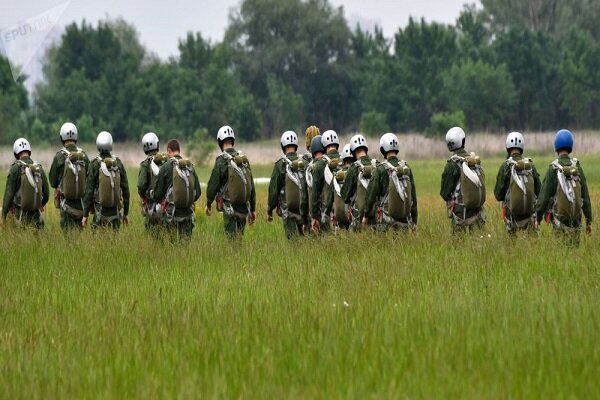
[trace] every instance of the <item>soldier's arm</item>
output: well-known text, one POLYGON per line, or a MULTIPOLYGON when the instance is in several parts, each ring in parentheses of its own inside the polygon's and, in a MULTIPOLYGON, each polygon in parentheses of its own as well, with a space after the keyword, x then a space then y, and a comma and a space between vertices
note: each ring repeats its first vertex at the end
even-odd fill
POLYGON ((378 168, 373 172, 373 176, 371 182, 368 187, 365 199, 365 209, 359 211, 363 212, 365 216, 370 218, 374 217, 375 212, 374 207, 380 191, 382 184, 381 185, 382 174, 379 168, 378 168))
POLYGON ((227 169, 226 165, 223 166, 221 162, 222 157, 218 157, 215 162, 214 168, 211 173, 207 187, 207 205, 211 205, 215 199, 218 193, 221 188, 221 171, 223 168, 227 169))
POLYGON ((148 176, 148 166, 145 161, 140 164, 140 169, 138 175, 137 187, 140 198, 144 199, 148 191, 149 181, 147 178, 148 176))
POLYGON ((550 200, 554 196, 556 189, 556 185, 557 177, 551 165, 548 169, 541 188, 539 199, 538 197, 536 205, 536 210, 537 218, 538 222, 542 221, 544 215, 548 209, 550 200))
POLYGON ((308 187, 305 179, 302 179, 301 182, 302 187, 301 188, 302 192, 301 193, 301 206, 300 210, 301 216, 305 221, 308 220, 309 212, 309 204, 308 187))
POLYGON ((352 198, 356 190, 357 181, 358 177, 358 169, 354 164, 347 170, 346 176, 342 190, 342 198, 346 204, 350 204, 352 198))
POLYGON ((591 225, 593 217, 592 212, 592 207, 589 192, 585 175, 583 169, 578 162, 578 167, 581 184, 582 208, 586 221, 587 225, 591 225))
POLYGON ((42 181, 42 206, 44 206, 48 203, 49 199, 49 187, 48 180, 47 176, 45 172, 42 167, 41 175, 42 181))
MULTIPOLYGON (((251 185, 251 189, 250 208, 250 212, 253 213, 256 211, 256 190, 254 180, 252 176, 252 179, 250 183, 251 185)), ((250 164, 248 162, 248 168, 251 170, 250 164)))
POLYGON ((494 190, 494 194, 497 201, 502 202, 504 201, 508 187, 509 182, 508 167, 504 162, 499 169, 497 176, 494 190))
POLYGON ((17 180, 19 173, 17 165, 13 165, 10 170, 9 174, 6 181, 6 185, 4 195, 2 213, 3 218, 7 218, 6 217, 9 211, 12 206, 17 186, 17 180))
POLYGON ((444 201, 449 202, 452 198, 452 194, 455 188, 455 170, 457 167, 452 161, 448 161, 443 172, 441 180, 441 186, 440 195, 444 201))
POLYGON ((199 178, 195 170, 194 169, 194 174, 193 172, 195 183, 195 196, 194 201, 196 202, 200 199, 202 191, 201 192, 201 187, 200 183, 199 178))
POLYGON ((325 164, 320 161, 315 163, 312 173, 313 184, 313 188, 311 192, 311 197, 310 201, 311 205, 310 213, 311 217, 316 219, 319 218, 320 212, 318 201, 319 197, 322 193, 324 185, 324 170, 325 164))
POLYGON ((97 186, 98 182, 98 174, 99 166, 97 162, 90 162, 90 167, 88 168, 86 182, 86 188, 84 198, 84 211, 86 218, 88 215, 94 199, 94 191, 97 186))
POLYGON ((124 216, 128 216, 130 204, 130 194, 128 180, 126 170, 121 160, 118 158, 118 166, 120 173, 121 177, 120 184, 121 189, 123 198, 124 208, 123 210, 124 216))
POLYGON ((413 175, 412 168, 409 173, 410 183, 411 183, 412 197, 411 217, 412 219, 414 224, 416 225, 418 220, 418 212, 417 195, 415 183, 413 175))
POLYGON ((64 165, 65 159, 63 154, 60 152, 54 156, 49 173, 50 185, 54 188, 58 188, 62 175, 64 172, 64 165))
POLYGON ((268 205, 267 214, 272 217, 273 210, 278 206, 279 194, 281 189, 280 176, 280 167, 279 169, 280 160, 274 164, 269 184, 268 195, 268 205))
POLYGON ((541 184, 541 181, 540 176, 535 165, 534 165, 532 169, 532 174, 534 181, 534 192, 537 198, 538 197, 541 191, 542 182, 541 184))

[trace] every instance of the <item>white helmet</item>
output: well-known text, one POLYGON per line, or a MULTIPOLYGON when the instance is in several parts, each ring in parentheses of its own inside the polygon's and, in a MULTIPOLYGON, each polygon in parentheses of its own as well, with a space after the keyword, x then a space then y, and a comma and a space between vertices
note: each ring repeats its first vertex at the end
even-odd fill
POLYGON ((363 135, 357 134, 352 137, 350 141, 350 149, 353 154, 358 148, 363 147, 368 151, 368 145, 366 140, 363 135))
POLYGON ((453 127, 447 132, 446 137, 446 142, 449 150, 454 151, 459 149, 464 146, 464 141, 466 137, 465 133, 463 129, 459 127, 453 127))
POLYGON ((70 122, 66 122, 61 126, 60 131, 60 136, 61 140, 63 143, 68 140, 78 141, 77 140, 78 136, 78 132, 77 128, 74 124, 70 122))
POLYGON ((142 143, 144 152, 147 153, 151 151, 158 151, 159 149, 159 139, 157 135, 153 132, 149 132, 144 135, 142 139, 142 143))
POLYGON ((112 151, 113 140, 112 136, 109 132, 103 131, 98 134, 96 141, 96 144, 98 151, 108 151, 108 152, 112 151))
POLYGON ((24 151, 28 151, 31 155, 31 148, 30 144, 27 139, 23 138, 19 138, 14 142, 13 146, 13 150, 14 156, 18 159, 19 154, 24 151))
POLYGON ((336 145, 339 149, 339 140, 338 136, 336 132, 332 130, 328 130, 322 134, 322 139, 321 137, 323 147, 326 149, 327 147, 331 145, 336 145))
POLYGON ((511 148, 519 148, 522 152, 524 149, 524 144, 525 144, 523 135, 521 133, 517 132, 511 132, 507 137, 506 144, 506 148, 507 150, 511 148))
POLYGON ((346 144, 343 148, 341 155, 342 160, 345 160, 349 158, 354 158, 350 149, 350 144, 346 144))
POLYGON ((235 139, 235 134, 233 130, 230 126, 224 126, 219 129, 217 136, 217 141, 221 142, 228 138, 235 139))
POLYGON ((399 152, 399 142, 398 138, 395 134, 391 133, 386 133, 381 137, 380 142, 380 151, 384 157, 387 153, 391 151, 395 151, 399 152))
POLYGON ((298 143, 298 138, 297 134, 293 131, 287 131, 282 134, 280 141, 281 147, 283 151, 287 146, 295 146, 297 151, 299 141, 298 143))

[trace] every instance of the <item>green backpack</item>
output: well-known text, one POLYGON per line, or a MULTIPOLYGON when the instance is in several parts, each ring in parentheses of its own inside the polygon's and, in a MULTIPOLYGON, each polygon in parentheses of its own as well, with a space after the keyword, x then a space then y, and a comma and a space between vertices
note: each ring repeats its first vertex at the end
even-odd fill
POLYGON ((363 212, 366 204, 366 194, 370 183, 377 165, 377 162, 374 158, 369 165, 364 165, 359 159, 355 162, 359 170, 357 188, 355 196, 354 207, 356 209, 361 213, 363 212))
POLYGON ((23 211, 34 211, 42 208, 42 169, 40 165, 36 163, 28 164, 19 160, 18 162, 21 168, 21 177, 20 188, 17 197, 19 201, 15 202, 23 211))
POLYGON ((193 165, 191 161, 187 159, 180 159, 172 158, 171 162, 173 166, 172 185, 167 196, 169 203, 173 204, 176 209, 183 209, 190 208, 193 206, 195 199, 195 190, 196 192, 193 165))
POLYGON ((556 171, 558 182, 553 209, 554 216, 561 222, 572 222, 581 220, 582 208, 582 196, 581 181, 579 176, 578 161, 572 158, 570 166, 563 166, 556 160, 552 163, 552 167, 556 171))
POLYGON ((227 194, 232 205, 242 206, 243 205, 247 205, 251 198, 252 194, 252 190, 253 178, 248 159, 245 155, 240 152, 238 152, 233 156, 226 152, 223 152, 223 156, 228 164, 228 173, 227 194))
POLYGON ((121 176, 117 160, 116 158, 108 158, 102 159, 98 158, 100 163, 99 174, 99 182, 97 196, 97 202, 101 207, 110 208, 119 207, 121 202, 121 190, 120 186, 121 182, 121 176))
POLYGON ((485 176, 481 164, 480 158, 472 152, 470 156, 464 157, 454 155, 450 160, 455 162, 460 169, 460 178, 455 189, 454 198, 458 205, 462 205, 465 209, 472 210, 481 208, 486 201, 485 176))
POLYGON ((332 190, 335 190, 334 185, 335 179, 338 172, 341 168, 343 164, 343 160, 340 158, 331 158, 325 154, 322 158, 325 162, 324 174, 325 184, 323 188, 323 206, 325 204, 332 194, 332 190))
POLYGON ((81 149, 76 149, 78 151, 70 152, 66 149, 61 150, 65 156, 64 172, 61 184, 61 190, 62 196, 68 200, 81 200, 84 195, 86 179, 86 174, 85 155, 81 149))
POLYGON ((512 215, 521 216, 529 216, 533 214, 536 200, 535 195, 533 173, 533 161, 529 159, 523 159, 516 162, 510 157, 506 162, 510 169, 510 181, 508 190, 506 196, 506 204, 512 215))
POLYGON ((305 178, 304 174, 305 172, 305 164, 302 159, 290 160, 285 156, 284 159, 286 164, 285 185, 285 204, 287 209, 295 213, 299 213, 301 208, 303 182, 305 178))
POLYGON ((410 219, 412 207, 412 187, 410 177, 410 169, 405 161, 401 160, 396 168, 386 160, 383 165, 384 165, 389 177, 389 184, 387 194, 382 201, 384 210, 390 217, 397 221, 410 219))
POLYGON ((348 168, 342 168, 338 170, 333 181, 334 195, 333 207, 334 214, 338 222, 344 224, 348 224, 351 222, 348 218, 348 209, 343 198, 342 197, 341 193, 345 179, 348 168))

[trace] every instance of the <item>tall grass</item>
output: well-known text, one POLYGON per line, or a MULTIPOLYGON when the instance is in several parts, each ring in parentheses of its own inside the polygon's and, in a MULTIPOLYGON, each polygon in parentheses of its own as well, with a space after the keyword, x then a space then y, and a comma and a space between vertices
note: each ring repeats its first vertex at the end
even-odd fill
MULTIPOLYGON (((349 234, 287 242, 280 223, 265 223, 266 186, 259 187, 259 220, 240 242, 229 242, 223 238, 220 218, 198 215, 193 240, 181 246, 145 236, 138 206, 133 207, 131 226, 117 234, 110 232, 61 234, 55 210, 47 208, 47 230, 37 233, 3 229, 0 245, 0 398, 109 398, 204 397, 415 398, 599 397, 597 382, 600 371, 600 277, 598 237, 584 237, 579 249, 571 250, 544 225, 540 237, 508 238, 501 223, 499 210, 490 192, 486 230, 473 235, 451 237, 443 205, 437 193, 443 161, 413 161, 420 206, 419 230, 414 234, 349 234)), ((600 157, 582 158, 593 193, 596 214, 600 195, 600 157)), ((499 160, 485 162, 491 191, 499 160)))

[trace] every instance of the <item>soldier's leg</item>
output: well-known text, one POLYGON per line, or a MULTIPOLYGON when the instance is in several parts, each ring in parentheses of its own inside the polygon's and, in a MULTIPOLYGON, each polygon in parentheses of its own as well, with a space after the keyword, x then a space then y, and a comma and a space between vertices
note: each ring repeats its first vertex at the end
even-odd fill
POLYGON ((177 223, 177 232, 180 238, 190 238, 192 235, 193 227, 193 223, 192 219, 186 219, 177 223))
POLYGON ((299 235, 298 224, 295 219, 289 218, 284 218, 283 221, 284 230, 288 239, 291 239, 298 236, 299 235))
POLYGON ((235 217, 236 221, 237 235, 238 235, 242 236, 244 233, 246 225, 247 217, 245 216, 243 217, 235 217))

